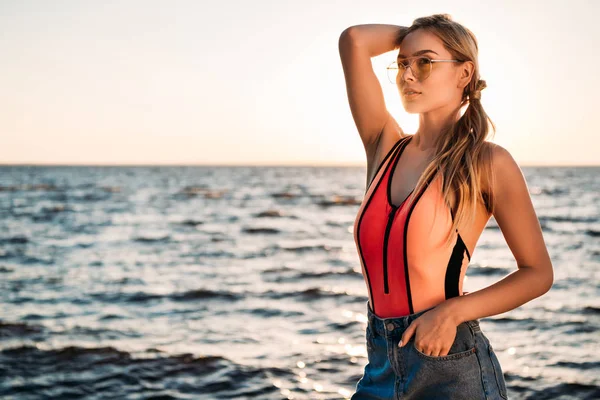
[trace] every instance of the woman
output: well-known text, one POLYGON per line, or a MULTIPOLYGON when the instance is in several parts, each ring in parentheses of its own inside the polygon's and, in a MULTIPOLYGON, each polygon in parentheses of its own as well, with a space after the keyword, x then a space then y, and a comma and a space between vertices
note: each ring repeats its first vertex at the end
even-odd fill
POLYGON ((547 292, 553 284, 553 268, 522 172, 508 151, 486 140, 489 119, 479 100, 486 83, 479 76, 477 41, 473 33, 444 13, 416 19, 410 27, 370 24, 349 27, 340 35, 339 46, 351 111, 367 154, 367 190, 354 224, 354 236, 369 296, 367 304, 368 323, 366 333, 368 361, 352 399, 507 399, 507 391, 502 369, 490 342, 479 326, 479 319, 511 310, 547 292), (491 286, 465 295, 462 290, 462 282, 478 239, 493 214, 517 263, 517 270, 491 286), (380 84, 373 71, 370 58, 394 50, 399 50, 397 61, 388 67, 407 112, 419 114, 419 126, 415 134, 406 134, 386 109, 380 84))

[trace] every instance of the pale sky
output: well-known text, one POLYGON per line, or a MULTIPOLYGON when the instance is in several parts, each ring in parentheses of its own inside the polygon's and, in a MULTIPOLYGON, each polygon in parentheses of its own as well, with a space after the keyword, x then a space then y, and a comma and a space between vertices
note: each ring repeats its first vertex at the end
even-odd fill
MULTIPOLYGON (((520 165, 600 165, 600 127, 599 91, 600 0, 545 1, 312 1, 242 1, 126 1, 60 1, 0 0, 0 164, 61 164, 366 165, 365 153, 349 109, 338 47, 339 34, 349 25, 380 23, 409 26, 416 17, 445 12, 474 32, 479 42, 481 77, 488 83, 480 101, 498 128, 493 141, 507 148, 520 165)), ((397 89, 386 81, 385 66, 396 56, 394 51, 371 59, 384 90, 388 108, 407 133, 416 132, 419 115, 404 113, 397 89)))

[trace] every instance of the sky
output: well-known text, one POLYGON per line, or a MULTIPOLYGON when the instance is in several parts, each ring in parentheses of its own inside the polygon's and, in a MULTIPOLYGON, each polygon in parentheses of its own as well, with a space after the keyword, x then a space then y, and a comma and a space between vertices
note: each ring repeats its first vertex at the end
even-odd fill
MULTIPOLYGON (((365 152, 350 112, 338 49, 339 34, 350 25, 378 23, 408 26, 418 17, 445 12, 474 32, 478 40, 481 77, 487 84, 480 101, 498 130, 490 140, 505 147, 520 165, 600 165, 600 113, 598 109, 600 45, 600 0, 544 1, 347 1, 307 0, 201 1, 165 0, 62 1, 0 0, 0 164, 122 165, 143 164, 166 165, 366 165, 365 152)), ((405 113, 396 88, 386 80, 385 68, 396 55, 394 51, 372 58, 372 64, 384 90, 387 108, 407 134, 418 129, 418 115, 405 113)))

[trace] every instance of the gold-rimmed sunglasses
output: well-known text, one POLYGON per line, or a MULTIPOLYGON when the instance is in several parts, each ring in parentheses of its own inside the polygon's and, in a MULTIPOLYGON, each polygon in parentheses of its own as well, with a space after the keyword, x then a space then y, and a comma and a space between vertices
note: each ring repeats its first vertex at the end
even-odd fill
POLYGON ((431 72, 433 63, 438 62, 463 62, 459 60, 448 60, 432 59, 426 56, 418 56, 406 59, 400 62, 399 66, 396 60, 390 63, 387 68, 387 76, 390 83, 396 84, 398 73, 403 74, 406 69, 410 67, 415 78, 422 81, 428 78, 431 72), (416 65, 412 64, 416 61, 416 65))

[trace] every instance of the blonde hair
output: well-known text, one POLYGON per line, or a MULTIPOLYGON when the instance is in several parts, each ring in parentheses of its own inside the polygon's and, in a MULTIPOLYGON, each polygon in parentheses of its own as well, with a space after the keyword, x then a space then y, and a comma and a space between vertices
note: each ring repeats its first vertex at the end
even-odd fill
MULTIPOLYGON (((494 197, 490 186, 487 194, 482 191, 482 178, 487 182, 493 182, 493 175, 491 167, 491 146, 485 145, 489 130, 488 120, 495 131, 496 127, 484 110, 480 102, 481 92, 486 86, 486 81, 479 79, 478 44, 475 36, 469 29, 454 21, 449 14, 437 14, 415 19, 412 25, 402 32, 396 39, 396 49, 407 35, 418 29, 424 29, 438 36, 454 58, 463 61, 472 61, 475 66, 471 80, 464 90, 461 102, 460 109, 468 103, 468 107, 458 121, 442 132, 435 146, 433 159, 428 165, 410 197, 416 196, 421 190, 438 172, 441 176, 443 197, 446 204, 451 204, 450 198, 454 198, 454 206, 451 210, 453 217, 451 233, 463 222, 468 219, 471 224, 475 219, 477 202, 482 202, 489 214, 494 211, 494 197)), ((450 243, 452 235, 448 235, 446 245, 450 243)))

